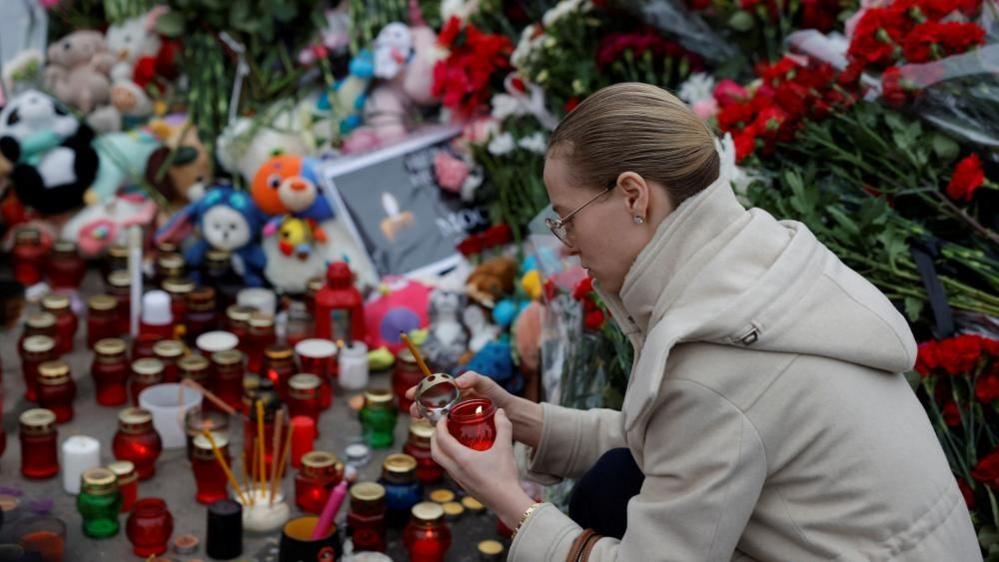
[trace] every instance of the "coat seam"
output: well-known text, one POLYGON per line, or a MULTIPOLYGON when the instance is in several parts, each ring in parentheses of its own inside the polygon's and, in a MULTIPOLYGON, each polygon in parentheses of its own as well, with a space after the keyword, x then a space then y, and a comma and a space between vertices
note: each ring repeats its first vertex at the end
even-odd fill
MULTIPOLYGON (((904 350, 907 348, 903 340, 889 322, 878 312, 866 304, 857 299, 853 294, 840 284, 838 280, 827 271, 824 270, 821 275, 832 282, 840 292, 856 304, 869 312, 881 322, 895 338, 900 347, 904 350)), ((906 357, 910 357, 909 351, 905 351, 906 357)))

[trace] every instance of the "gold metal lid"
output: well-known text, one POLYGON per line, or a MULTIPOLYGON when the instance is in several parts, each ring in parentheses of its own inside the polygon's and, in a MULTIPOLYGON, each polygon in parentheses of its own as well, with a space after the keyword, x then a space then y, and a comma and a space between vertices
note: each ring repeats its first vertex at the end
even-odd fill
POLYGON ((409 435, 412 440, 417 443, 428 446, 435 430, 434 426, 424 420, 415 420, 410 424, 409 431, 409 435))
POLYGON ((55 348, 55 342, 53 338, 43 335, 36 335, 26 338, 23 342, 22 347, 24 351, 31 353, 45 353, 51 351, 55 348))
POLYGON ((261 380, 260 376, 255 374, 248 374, 243 377, 242 385, 244 392, 257 390, 260 386, 261 380))
POLYGON ((42 363, 39 367, 39 383, 47 385, 61 384, 69 378, 70 374, 69 365, 63 360, 59 359, 42 363))
POLYGON ((116 258, 128 259, 129 250, 127 245, 118 243, 111 246, 108 251, 108 255, 111 257, 116 258))
POLYGON ((467 496, 461 499, 461 503, 467 510, 476 512, 484 510, 485 506, 481 502, 475 498, 471 496, 467 496))
POLYGON ((185 349, 183 344, 177 340, 162 340, 155 343, 153 347, 153 352, 157 357, 172 358, 180 357, 184 352, 185 349))
POLYGON ((123 410, 118 414, 119 424, 119 429, 126 433, 143 432, 152 427, 152 413, 144 408, 131 407, 123 410))
POLYGON ((40 241, 41 237, 41 232, 37 228, 31 227, 21 227, 16 230, 15 237, 15 241, 19 242, 24 241, 40 241))
POLYGON ((321 381, 319 377, 313 374, 307 373, 300 373, 293 376, 288 379, 288 385, 291 390, 313 390, 319 388, 321 381))
POLYGON ((212 354, 212 362, 221 365, 232 365, 240 363, 243 358, 242 352, 235 350, 228 350, 224 351, 216 352, 212 354))
POLYGON ((386 405, 391 403, 393 399, 393 395, 392 392, 386 389, 373 389, 365 391, 364 396, 366 404, 373 405, 386 405))
POLYGON ((312 451, 301 456, 301 463, 303 467, 314 469, 322 469, 335 466, 339 461, 333 453, 322 451, 312 451))
POLYGON ((478 543, 477 548, 481 554, 493 556, 501 554, 504 549, 503 545, 499 541, 493 540, 485 540, 478 543))
POLYGON ((108 465, 107 468, 112 472, 120 479, 126 477, 135 473, 135 466, 133 462, 125 460, 119 460, 121 461, 116 461, 108 465))
POLYGON ((193 281, 187 278, 168 278, 163 281, 161 287, 162 285, 163 290, 173 295, 185 295, 190 293, 195 290, 195 285, 193 281))
POLYGON ((177 253, 178 249, 177 245, 171 242, 162 241, 156 244, 156 251, 161 254, 172 253, 177 253))
POLYGON ((294 351, 290 346, 284 345, 270 345, 265 351, 265 356, 269 359, 280 360, 292 358, 294 351))
MULTIPOLYGON (((198 449, 211 451, 212 447, 211 442, 202 434, 200 433, 195 435, 193 441, 193 446, 198 449)), ((217 432, 211 432, 212 438, 216 446, 220 451, 229 445, 229 441, 227 434, 217 432)))
POLYGON ((106 311, 113 310, 117 307, 118 301, 113 297, 109 295, 96 295, 87 300, 89 309, 99 311, 106 311))
POLYGON ((196 288, 187 294, 187 300, 190 305, 195 305, 195 310, 202 310, 197 306, 204 306, 208 309, 214 308, 215 294, 215 290, 211 287, 206 286, 196 288))
POLYGON ((229 319, 236 322, 248 322, 252 314, 256 309, 252 307, 241 305, 230 305, 226 310, 226 314, 229 319))
POLYGON ((461 504, 455 501, 451 501, 449 502, 445 502, 440 504, 444 512, 446 517, 452 518, 457 517, 464 513, 465 509, 461 504))
POLYGON ((455 495, 451 490, 445 489, 435 489, 430 494, 430 498, 433 502, 442 504, 454 501, 455 495))
POLYGON ((34 313, 28 316, 26 322, 27 326, 33 329, 46 329, 55 326, 56 318, 52 313, 44 311, 34 313))
POLYGON ((349 492, 352 499, 359 501, 368 502, 378 501, 384 498, 386 493, 385 488, 380 484, 372 482, 363 482, 355 484, 351 487, 349 492))
POLYGON ((46 310, 59 310, 68 309, 70 306, 70 300, 66 295, 58 294, 52 294, 45 296, 42 300, 42 307, 46 310))
POLYGON ((132 370, 135 375, 144 376, 148 376, 160 374, 163 372, 164 368, 163 362, 155 358, 143 358, 132 362, 132 370))
POLYGON ((249 322, 250 328, 266 328, 274 326, 274 319, 272 315, 257 311, 250 314, 249 322))
POLYGON ((401 362, 407 364, 407 366, 412 366, 419 367, 412 352, 407 348, 403 348, 397 353, 396 358, 401 362))
POLYGON ((158 256, 157 261, 157 266, 164 269, 174 270, 182 268, 185 263, 183 256, 177 253, 165 253, 158 256))
POLYGON ((116 492, 118 488, 117 483, 117 476, 110 470, 106 468, 92 468, 84 471, 81 477, 82 483, 82 492, 91 495, 106 495, 116 492))
POLYGON ((229 261, 231 257, 231 253, 225 250, 217 249, 211 249, 206 252, 205 257, 206 261, 213 262, 225 262, 229 261))
POLYGON ((130 287, 131 283, 131 278, 127 270, 114 270, 108 276, 108 284, 113 287, 130 287))
POLYGON ((77 247, 75 243, 69 240, 59 240, 53 243, 53 252, 58 253, 76 253, 77 247))
POLYGON ((414 457, 406 454, 390 454, 384 460, 383 467, 387 472, 397 474, 405 474, 414 471, 417 466, 417 462, 414 457))
POLYGON ((186 372, 204 370, 209 368, 210 364, 209 360, 201 355, 193 354, 182 357, 178 362, 178 366, 181 370, 186 372))
POLYGON ((24 411, 19 418, 19 423, 22 431, 29 434, 44 434, 54 429, 56 421, 56 416, 51 410, 42 408, 34 408, 24 411))
POLYGON ((113 355, 124 354, 126 350, 126 344, 124 340, 119 338, 106 338, 100 340, 96 343, 94 348, 96 353, 100 355, 113 355))
POLYGON ((440 520, 444 517, 444 510, 440 504, 429 502, 420 502, 413 506, 411 512, 414 518, 426 522, 432 522, 440 520))

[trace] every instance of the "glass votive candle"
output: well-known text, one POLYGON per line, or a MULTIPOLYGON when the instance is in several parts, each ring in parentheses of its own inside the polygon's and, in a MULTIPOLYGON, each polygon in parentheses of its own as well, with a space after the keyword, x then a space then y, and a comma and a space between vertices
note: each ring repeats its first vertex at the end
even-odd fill
POLYGON ((154 357, 159 360, 163 365, 162 383, 175 383, 179 381, 179 370, 177 363, 183 355, 185 351, 184 345, 179 340, 162 340, 153 345, 153 349, 154 357))
POLYGON ((408 349, 404 348, 398 352, 396 359, 396 364, 392 376, 392 388, 398 403, 398 408, 400 412, 408 414, 413 401, 405 397, 406 393, 409 389, 418 385, 424 376, 417 363, 412 353, 408 349))
POLYGON ((214 289, 210 287, 198 287, 186 295, 187 300, 185 321, 186 329, 185 338, 189 344, 193 345, 201 334, 217 330, 218 326, 218 315, 216 305, 216 297, 214 289))
POLYGON ((113 439, 113 452, 116 459, 131 461, 135 466, 139 479, 143 481, 152 477, 155 473, 156 462, 162 450, 162 442, 153 425, 153 418, 152 413, 145 409, 132 407, 126 409, 119 413, 119 428, 113 439))
POLYGON ((18 349, 20 353, 24 340, 35 335, 42 335, 50 337, 55 341, 56 335, 56 318, 53 314, 43 311, 27 315, 24 329, 18 343, 18 349))
POLYGON ((427 485, 439 482, 444 478, 444 470, 432 458, 430 444, 435 428, 423 420, 415 420, 410 424, 408 442, 404 445, 403 452, 415 458, 417 462, 416 474, 421 483, 427 485))
POLYGON ((184 258, 181 254, 174 252, 164 252, 157 256, 154 269, 154 278, 155 284, 161 286, 168 280, 179 279, 184 276, 185 264, 184 258))
POLYGON ((206 388, 210 388, 211 373, 209 360, 205 356, 195 354, 184 356, 177 362, 180 379, 189 379, 206 388))
POLYGON ((297 372, 294 362, 293 350, 289 345, 277 344, 269 347, 265 350, 260 375, 267 378, 272 382, 279 397, 283 400, 287 400, 287 380, 297 372))
POLYGON ((120 508, 120 512, 127 512, 131 510, 137 500, 138 484, 138 475, 133 462, 125 460, 112 462, 107 468, 116 475, 119 490, 121 494, 122 500, 120 508))
MULTIPOLYGON (((193 451, 191 457, 192 469, 196 485, 196 501, 202 504, 210 504, 228 497, 227 487, 228 483, 227 477, 221 465, 216 458, 210 441, 202 434, 197 434, 193 440, 193 451)), ((229 445, 228 436, 216 432, 212 438, 227 464, 230 464, 229 445)))
POLYGON ((304 455, 301 460, 301 468, 295 478, 295 489, 296 505, 304 512, 316 514, 321 513, 333 489, 343 479, 343 466, 334 454, 322 451, 313 451, 304 455))
POLYGON ((451 533, 444 521, 444 511, 440 504, 429 502, 422 502, 414 505, 411 511, 412 516, 403 533, 403 541, 409 553, 411 562, 443 562, 452 540, 451 533))
POLYGON ((214 435, 226 435, 228 430, 229 422, 228 415, 222 412, 206 409, 198 406, 188 410, 185 414, 185 422, 186 444, 187 456, 189 460, 193 460, 194 446, 194 440, 204 429, 210 432, 214 435))
POLYGON ((254 405, 260 392, 261 379, 258 375, 252 374, 245 374, 242 379, 243 390, 240 409, 241 413, 245 415, 249 413, 250 409, 255 407, 254 405))
POLYGON ((159 359, 149 357, 133 361, 131 368, 132 372, 129 382, 129 390, 132 406, 138 406, 139 402, 139 394, 147 388, 163 382, 163 377, 164 365, 159 359))
POLYGON ((116 338, 107 338, 98 341, 94 347, 95 355, 91 368, 91 373, 94 383, 97 403, 104 406, 114 406, 124 404, 127 400, 127 384, 131 371, 126 358, 126 345, 124 340, 116 338))
POLYGON ((15 233, 14 238, 14 245, 11 252, 11 259, 15 280, 23 286, 28 287, 40 282, 44 268, 45 258, 49 250, 43 243, 41 233, 37 228, 29 227, 19 227, 15 233))
POLYGON ((496 437, 495 420, 495 407, 490 400, 482 398, 475 398, 460 402, 452 409, 447 418, 448 431, 462 444, 472 449, 481 451, 490 449, 496 437))
POLYGON ((154 290, 146 293, 142 296, 140 321, 138 334, 133 342, 133 350, 132 355, 133 359, 153 357, 153 346, 161 340, 174 338, 174 319, 172 315, 169 295, 162 290, 154 290))
POLYGON ((242 406, 243 384, 244 371, 243 362, 243 354, 237 350, 216 352, 211 356, 214 379, 211 386, 218 397, 228 405, 236 410, 240 410, 242 406))
POLYGON ((311 418, 303 416, 291 417, 291 437, 292 441, 290 453, 291 457, 290 461, 293 467, 297 469, 301 467, 301 458, 307 453, 313 450, 315 440, 317 436, 315 421, 311 418))
POLYGON ((133 547, 133 553, 138 556, 143 557, 157 556, 166 552, 168 543, 173 530, 173 518, 164 500, 160 498, 144 498, 136 502, 126 524, 126 534, 133 547))
POLYGON ((112 271, 108 276, 106 287, 107 293, 117 300, 116 312, 118 323, 117 330, 118 334, 129 334, 131 329, 131 277, 126 269, 112 271))
MULTIPOLYGON (((265 479, 269 479, 272 466, 273 455, 278 454, 283 450, 284 439, 279 440, 278 449, 274 449, 274 437, 276 416, 278 411, 284 408, 281 403, 273 400, 265 400, 264 409, 264 457, 265 461, 264 474, 265 479)), ((253 448, 254 441, 258 438, 258 421, 257 411, 255 406, 244 420, 244 432, 243 436, 244 448, 244 461, 247 467, 253 467, 254 459, 258 458, 253 448)))
POLYGON ((253 373, 259 373, 265 350, 277 342, 274 319, 272 315, 261 312, 253 312, 249 320, 248 327, 249 344, 246 348, 248 370, 253 373))
POLYGON ((240 305, 229 305, 226 310, 226 316, 227 322, 226 326, 228 331, 236 336, 238 340, 238 349, 244 352, 249 343, 248 335, 249 333, 249 322, 251 315, 255 310, 254 308, 240 305))
POLYGON ((117 313, 118 301, 109 295, 97 295, 88 299, 87 342, 88 348, 93 349, 99 340, 120 336, 117 313))
POLYGON ((56 420, 55 414, 49 410, 41 408, 33 408, 22 413, 19 419, 19 433, 21 448, 21 474, 30 479, 42 479, 51 478, 59 473, 56 420))
POLYGON ((55 339, 45 336, 30 336, 23 341, 22 348, 22 370, 26 392, 24 397, 29 401, 37 401, 38 389, 39 368, 41 364, 57 358, 55 339))
POLYGON ((323 339, 314 338, 301 341, 295 346, 295 352, 298 357, 301 372, 310 373, 319 377, 322 383, 320 391, 320 408, 324 410, 331 406, 333 396, 331 381, 337 354, 337 346, 331 341, 323 339))
POLYGON ((293 301, 288 304, 286 311, 286 318, 284 339, 289 346, 293 347, 303 340, 308 339, 314 336, 314 322, 310 313, 308 313, 303 303, 293 301))
POLYGON ((73 404, 76 394, 76 386, 72 378, 68 364, 62 359, 43 363, 39 366, 38 391, 38 402, 41 407, 50 410, 55 414, 57 423, 64 423, 72 420, 74 413, 73 404))
POLYGON ((423 489, 416 477, 416 460, 411 456, 404 454, 389 454, 383 462, 382 476, 379 482, 386 490, 387 521, 391 527, 400 528, 405 524, 409 517, 411 508, 423 499, 423 489))
POLYGON ((66 526, 63 520, 57 517, 49 516, 29 516, 16 520, 10 527, 9 536, 14 539, 13 541, 22 548, 27 556, 23 558, 14 558, 18 560, 36 560, 40 562, 63 562, 65 553, 66 533, 66 526))
POLYGON ((71 352, 73 348, 75 334, 78 328, 78 319, 70 307, 70 301, 68 296, 60 294, 50 294, 42 299, 42 308, 56 317, 56 344, 57 352, 61 355, 71 352))
POLYGON ((128 267, 129 249, 127 245, 123 243, 114 243, 108 248, 104 265, 104 274, 109 274, 115 271, 127 271, 128 267))
POLYGON ((61 240, 54 243, 47 264, 47 275, 50 286, 56 289, 75 289, 79 287, 86 272, 86 263, 78 253, 76 245, 71 241, 61 240))
POLYGON ((318 426, 318 421, 320 412, 319 401, 319 391, 321 384, 319 377, 309 373, 300 373, 295 375, 288 380, 288 394, 287 405, 291 416, 305 416, 313 419, 318 426))
POLYGON ((350 505, 347 517, 348 532, 352 538, 355 551, 371 551, 384 552, 386 548, 386 521, 385 488, 379 484, 371 482, 364 482, 353 485, 350 489, 350 505))
POLYGON ((174 326, 174 333, 182 338, 186 337, 187 329, 186 323, 187 313, 187 305, 188 295, 195 290, 195 284, 190 279, 184 278, 171 278, 165 280, 162 285, 163 290, 170 296, 171 310, 174 326))
POLYGON ((394 406, 392 392, 384 389, 372 389, 364 393, 364 405, 359 414, 362 427, 362 434, 368 445, 375 449, 391 447, 394 442, 394 433, 397 416, 397 412, 394 406))
POLYGON ((122 498, 118 487, 116 474, 106 468, 94 468, 86 471, 82 477, 81 493, 77 498, 77 508, 83 519, 83 533, 88 537, 96 539, 108 538, 117 534, 119 527, 118 519, 122 498))

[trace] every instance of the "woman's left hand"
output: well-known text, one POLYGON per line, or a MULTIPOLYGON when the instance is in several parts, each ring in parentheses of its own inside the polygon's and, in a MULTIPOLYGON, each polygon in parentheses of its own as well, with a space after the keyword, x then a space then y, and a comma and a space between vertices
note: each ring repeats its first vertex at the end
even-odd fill
POLYGON ((495 414, 496 438, 491 448, 484 451, 478 451, 464 446, 449 433, 445 417, 439 420, 431 445, 433 459, 450 474, 463 489, 495 512, 500 519, 511 529, 515 528, 523 514, 534 502, 521 488, 512 445, 512 425, 503 409, 498 409, 495 414))

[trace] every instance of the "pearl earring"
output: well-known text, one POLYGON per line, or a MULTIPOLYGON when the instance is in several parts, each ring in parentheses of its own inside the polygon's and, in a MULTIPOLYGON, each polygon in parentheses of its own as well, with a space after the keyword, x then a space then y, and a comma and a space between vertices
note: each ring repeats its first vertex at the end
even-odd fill
POLYGON ((639 225, 643 224, 644 222, 644 218, 640 216, 636 215, 633 219, 634 224, 639 225))

